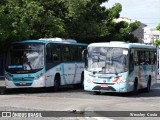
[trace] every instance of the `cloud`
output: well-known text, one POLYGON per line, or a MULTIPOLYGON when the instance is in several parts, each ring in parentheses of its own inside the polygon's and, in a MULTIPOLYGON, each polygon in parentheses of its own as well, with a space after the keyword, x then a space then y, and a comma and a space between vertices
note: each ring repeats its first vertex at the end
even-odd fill
POLYGON ((103 4, 106 8, 110 8, 116 3, 120 3, 122 6, 122 12, 120 13, 121 15, 121 17, 126 17, 130 19, 137 20, 138 20, 146 24, 150 27, 156 27, 160 21, 160 0, 109 0, 109 1, 103 4))

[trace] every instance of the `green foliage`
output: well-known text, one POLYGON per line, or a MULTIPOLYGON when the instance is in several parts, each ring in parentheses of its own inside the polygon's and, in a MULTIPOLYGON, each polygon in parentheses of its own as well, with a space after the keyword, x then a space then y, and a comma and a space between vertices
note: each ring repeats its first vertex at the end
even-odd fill
POLYGON ((155 45, 160 45, 160 40, 155 40, 155 45))
MULTIPOLYGON (((156 40, 155 43, 155 45, 160 45, 160 40, 156 40)), ((156 28, 158 30, 160 30, 160 22, 156 28)))
POLYGON ((120 11, 121 13, 122 7, 120 3, 116 3, 115 6, 114 6, 110 9, 109 10, 108 16, 106 17, 110 18, 107 20, 112 20, 116 18, 119 18, 120 14, 119 15, 120 11))
POLYGON ((160 22, 156 28, 158 30, 160 30, 160 22))
POLYGON ((131 31, 133 31, 137 29, 141 24, 139 21, 135 21, 137 22, 130 23, 129 27, 131 28, 131 31))
POLYGON ((119 18, 122 8, 121 4, 117 3, 112 8, 108 9, 100 5, 104 2, 106 2, 109 0, 46 0, 1 0, 0 5, 0 47, 3 49, 10 42, 28 39, 36 39, 46 37, 60 37, 76 39, 80 42, 89 43, 93 42, 112 41, 112 40, 125 41, 127 38, 127 41, 136 42, 135 38, 132 36, 131 32, 137 28, 139 24, 136 22, 129 25, 128 23, 124 22, 114 23, 113 19, 119 18))

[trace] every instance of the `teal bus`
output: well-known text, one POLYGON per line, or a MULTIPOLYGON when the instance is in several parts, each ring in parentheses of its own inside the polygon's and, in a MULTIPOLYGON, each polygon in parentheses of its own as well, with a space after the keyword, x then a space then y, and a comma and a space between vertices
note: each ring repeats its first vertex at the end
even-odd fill
POLYGON ((103 92, 118 92, 123 93, 132 92, 137 93, 140 89, 144 89, 149 92, 150 90, 151 85, 152 85, 157 82, 156 81, 157 68, 156 61, 156 47, 152 45, 148 45, 137 43, 132 43, 118 42, 114 41, 116 42, 98 43, 93 43, 89 45, 88 46, 84 53, 85 60, 84 81, 84 90, 87 91, 92 91, 96 93, 97 94, 99 94, 103 92))
POLYGON ((13 43, 9 45, 6 57, 5 72, 5 80, 6 88, 10 89, 11 88, 27 88, 48 87, 53 87, 55 91, 57 91, 61 85, 79 85, 83 84, 84 74, 84 62, 82 59, 82 52, 87 46, 87 44, 79 43, 78 44, 75 40, 58 38, 42 38, 44 39, 34 40, 27 40, 13 43))

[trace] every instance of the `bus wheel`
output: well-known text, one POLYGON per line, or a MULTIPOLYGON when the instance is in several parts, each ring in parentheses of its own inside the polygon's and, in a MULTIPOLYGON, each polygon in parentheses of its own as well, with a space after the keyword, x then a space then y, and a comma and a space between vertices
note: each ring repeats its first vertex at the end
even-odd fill
POLYGON ((100 95, 102 93, 98 91, 95 91, 94 94, 96 95, 100 95))
POLYGON ((84 73, 81 74, 81 79, 80 83, 76 84, 74 84, 74 87, 77 88, 84 88, 84 73))
POLYGON ((0 87, 0 95, 4 95, 6 93, 6 89, 4 88, 1 89, 0 87))
POLYGON ((84 88, 84 71, 81 75, 81 81, 80 86, 84 88))
POLYGON ((137 94, 138 92, 138 80, 135 80, 134 83, 133 94, 137 94))
POLYGON ((151 80, 150 77, 147 83, 147 87, 145 89, 146 92, 150 92, 151 84, 151 80))
POLYGON ((54 91, 59 91, 60 85, 60 76, 58 75, 56 75, 54 79, 54 91))

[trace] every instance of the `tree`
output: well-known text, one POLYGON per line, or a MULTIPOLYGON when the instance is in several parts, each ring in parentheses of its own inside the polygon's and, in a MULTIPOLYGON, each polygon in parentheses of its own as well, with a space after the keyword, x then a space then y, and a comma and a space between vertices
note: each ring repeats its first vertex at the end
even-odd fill
MULTIPOLYGON (((37 2, 33 0, 7 0, 1 4, 0 5, 0 24, 0 36, 1 40, 0 41, 2 50, 4 50, 9 43, 15 41, 23 40, 24 39, 28 39, 36 33, 34 26, 36 23, 40 22, 41 18, 40 16, 44 11, 42 6, 37 2)), ((3 52, 5 51, 0 51, 3 52)))
POLYGON ((160 22, 156 28, 158 30, 160 30, 160 22))
POLYGON ((28 39, 36 39, 44 37, 60 37, 76 39, 79 42, 89 43, 94 42, 110 41, 112 40, 125 41, 126 39, 132 42, 135 40, 131 34, 132 30, 136 28, 138 24, 134 23, 129 25, 123 22, 115 23, 113 20, 119 17, 121 12, 122 8, 121 4, 117 3, 112 8, 108 9, 100 5, 104 2, 106 2, 109 0, 46 0, 1 0, 0 5, 0 38, 1 47, 7 46, 6 45, 11 42, 28 39))
MULTIPOLYGON (((160 44, 160 40, 156 40, 155 43, 158 47, 160 44)), ((160 30, 160 22, 156 28, 158 30, 160 30)))
POLYGON ((160 40, 155 40, 155 45, 160 45, 160 40))
MULTIPOLYGON (((69 11, 68 18, 65 22, 67 31, 68 37, 73 38, 82 42, 88 42, 86 43, 94 42, 95 38, 109 34, 108 32, 108 28, 104 22, 102 21, 106 19, 106 13, 105 8, 100 6, 102 2, 101 0, 99 3, 99 0, 91 0, 85 1, 87 0, 82 0, 76 1, 78 0, 71 0, 73 1, 68 1, 67 6, 68 4, 69 11), (92 41, 89 40, 93 39, 92 40, 92 41)), ((103 1, 104 3, 104 0, 103 1)))
POLYGON ((41 37, 51 37, 64 33, 64 25, 63 20, 61 15, 60 17, 60 13, 55 13, 61 10, 59 9, 61 4, 60 0, 51 0, 49 1, 46 6, 46 1, 41 0, 41 2, 34 0, 7 0, 1 4, 0 5, 0 24, 0 37, 1 48, 2 48, 11 42, 16 41, 28 39, 37 39, 41 37), (54 10, 54 11, 47 8, 49 7, 54 8, 54 10), (58 10, 55 10, 56 6, 58 10))

